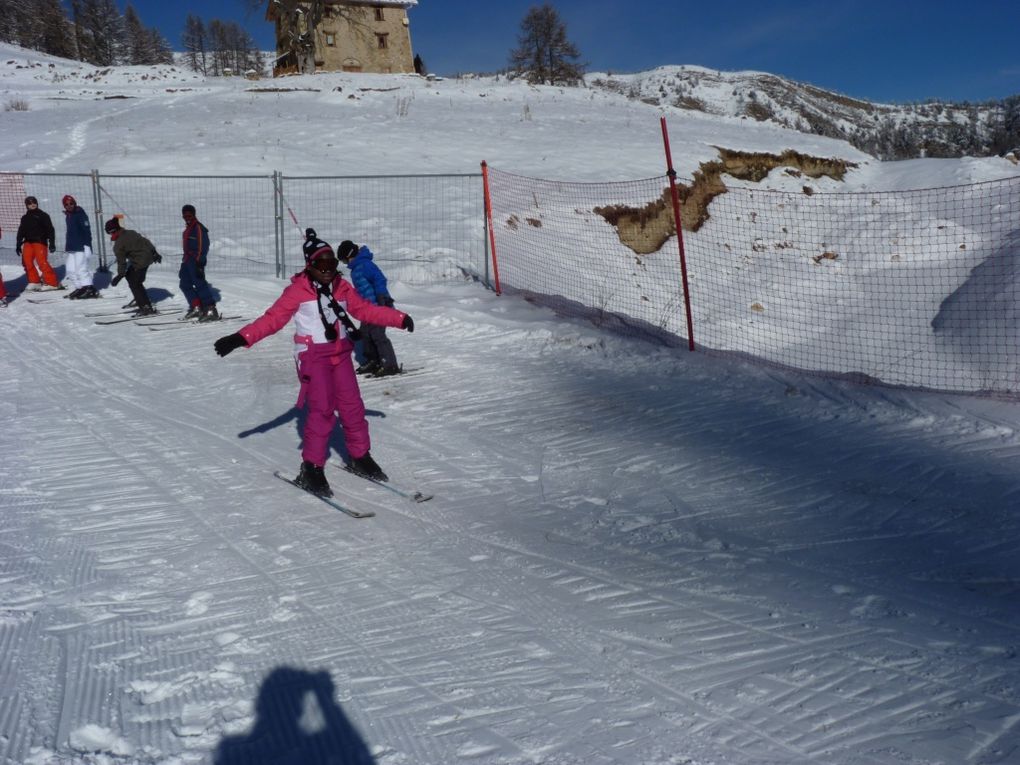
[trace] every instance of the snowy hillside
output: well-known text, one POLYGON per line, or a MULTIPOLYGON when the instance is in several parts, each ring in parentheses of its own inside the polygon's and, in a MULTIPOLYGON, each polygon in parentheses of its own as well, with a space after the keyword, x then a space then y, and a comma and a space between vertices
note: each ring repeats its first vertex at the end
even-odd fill
MULTIPOLYGON (((354 520, 273 477, 298 471, 300 435, 290 331, 220 360, 211 343, 258 316, 281 292, 282 280, 214 269, 227 240, 215 240, 209 273, 228 321, 205 326, 176 322, 181 299, 173 265, 152 269, 147 284, 164 316, 110 324, 129 294, 98 275, 103 299, 71 302, 52 292, 30 299, 5 226, 0 261, 12 303, 0 313, 0 661, 0 764, 374 763, 392 765, 982 765, 1020 759, 1020 555, 1020 409, 1015 403, 850 385, 630 340, 443 272, 426 285, 393 280, 392 294, 417 331, 390 333, 407 375, 362 382, 375 455, 398 489, 435 495, 419 504, 342 472, 340 436, 326 474, 340 502, 376 515, 354 520)), ((7 48, 0 49, 0 104, 25 104, 1 113, 0 171, 200 175, 283 171, 297 175, 475 172, 479 162, 538 178, 603 181, 663 175, 659 108, 602 90, 542 88, 491 80, 430 82, 408 77, 329 75, 272 81, 204 80, 174 67, 101 70, 7 48)), ((801 152, 855 162, 838 187, 849 191, 930 187, 1018 176, 1018 167, 1000 158, 879 163, 844 143, 749 120, 667 108, 675 159, 685 177, 726 149, 801 152)), ((358 219, 369 245, 388 236, 381 221, 358 219)), ((351 222, 325 219, 321 227, 342 232, 351 222)), ((762 186, 790 183, 771 173, 762 186)))
POLYGON ((649 104, 772 123, 805 132, 843 139, 881 159, 1002 155, 1020 145, 1017 121, 1020 97, 984 104, 931 102, 899 105, 868 102, 763 72, 721 72, 694 66, 668 66, 632 75, 594 73, 585 78, 592 87, 609 90, 649 104))

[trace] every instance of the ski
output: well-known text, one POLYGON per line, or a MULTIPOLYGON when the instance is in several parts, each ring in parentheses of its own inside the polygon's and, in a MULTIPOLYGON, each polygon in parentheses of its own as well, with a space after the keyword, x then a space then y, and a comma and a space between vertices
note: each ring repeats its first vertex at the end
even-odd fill
POLYGON ((375 511, 359 511, 341 504, 331 497, 326 497, 311 493, 291 479, 285 476, 279 471, 274 471, 274 476, 307 494, 320 500, 333 508, 354 518, 366 518, 375 516, 375 511))
POLYGON ((63 286, 55 289, 34 291, 23 290, 19 295, 25 296, 26 301, 35 304, 60 303, 63 298, 69 297, 67 295, 60 296, 52 293, 67 290, 63 286))
POLYGON ((406 376, 415 376, 429 371, 424 366, 412 367, 405 367, 401 366, 401 371, 395 374, 379 376, 373 375, 363 375, 358 377, 359 383, 382 380, 389 380, 406 376))
POLYGON ((244 319, 240 316, 221 316, 220 319, 202 322, 190 319, 181 319, 171 322, 161 322, 139 323, 139 326, 144 326, 153 331, 162 331, 180 329, 189 326, 203 326, 212 325, 223 321, 244 319))
MULTIPOLYGON (((118 316, 114 316, 104 320, 95 320, 95 324, 103 326, 134 321, 148 317, 141 317, 132 315, 126 316, 118 316)), ((173 314, 181 312, 182 309, 171 309, 163 311, 158 311, 150 316, 173 314)))
POLYGON ((134 313, 137 309, 131 308, 133 309, 109 310, 110 309, 96 313, 86 313, 82 315, 89 318, 124 316, 134 313))
POLYGON ((423 492, 415 490, 411 491, 402 489, 385 482, 370 478, 354 471, 348 465, 341 463, 331 463, 348 473, 358 477, 395 494, 414 503, 422 503, 430 500, 435 496, 432 494, 424 494, 423 492))

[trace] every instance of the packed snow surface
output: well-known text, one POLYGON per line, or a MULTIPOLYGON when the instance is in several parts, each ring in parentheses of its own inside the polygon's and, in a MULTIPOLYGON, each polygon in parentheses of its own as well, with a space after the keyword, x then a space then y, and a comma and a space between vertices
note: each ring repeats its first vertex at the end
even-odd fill
MULTIPOLYGON (((124 283, 91 302, 20 295, 0 315, 0 519, 0 763, 327 763, 530 765, 970 765, 1020 762, 1020 434, 1017 403, 850 385, 628 340, 464 280, 391 284, 398 307, 415 317, 415 333, 390 332, 406 375, 363 382, 375 456, 399 490, 435 495, 419 504, 341 471, 342 439, 326 472, 339 502, 377 515, 355 520, 273 477, 298 472, 300 414, 288 331, 220 360, 211 343, 262 313, 284 286, 276 279, 215 272, 216 241, 209 273, 229 321, 207 325, 176 324, 175 315, 97 326, 129 299, 124 283)), ((525 175, 592 180, 646 177, 663 172, 657 109, 603 93, 480 80, 462 82, 346 75, 294 78, 268 84, 306 90, 253 93, 262 83, 199 78, 170 68, 97 70, 4 46, 0 58, 0 101, 25 101, 29 109, 1 112, 0 170, 148 173, 287 172, 306 173, 474 172, 482 159, 525 175)), ((674 152, 689 173, 715 149, 800 150, 858 160, 847 189, 944 185, 1016 175, 1005 159, 925 161, 883 166, 842 143, 741 121, 669 112, 674 152)), ((147 284, 164 312, 182 303, 173 266, 152 269, 147 284)), ((3 272, 12 295, 25 285, 5 227, 3 272)))

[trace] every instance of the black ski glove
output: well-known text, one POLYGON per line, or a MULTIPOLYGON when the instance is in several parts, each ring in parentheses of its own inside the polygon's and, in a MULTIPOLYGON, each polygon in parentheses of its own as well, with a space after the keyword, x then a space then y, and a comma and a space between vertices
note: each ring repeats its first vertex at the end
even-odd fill
POLYGON ((413 333, 414 329, 414 323, 410 315, 405 315, 401 327, 410 333, 413 333))
POLYGON ((220 357, 224 357, 236 349, 247 345, 246 341, 242 335, 238 333, 234 333, 220 338, 214 342, 214 347, 216 352, 220 357))
POLYGON ((153 262, 158 264, 162 262, 162 257, 158 252, 154 252, 153 255, 153 262))
POLYGON ((48 249, 50 253, 55 253, 56 249, 54 244, 50 244, 48 249))
POLYGON ((378 299, 378 304, 387 307, 394 307, 394 300, 388 295, 381 295, 378 299))
POLYGON ((123 279, 123 275, 121 274, 117 274, 119 275, 114 276, 112 280, 111 281, 111 286, 115 286, 123 279))

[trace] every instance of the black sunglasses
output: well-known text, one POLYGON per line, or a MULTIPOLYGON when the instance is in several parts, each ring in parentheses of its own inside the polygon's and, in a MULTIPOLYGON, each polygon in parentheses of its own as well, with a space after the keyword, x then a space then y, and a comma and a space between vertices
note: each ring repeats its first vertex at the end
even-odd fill
POLYGON ((317 259, 311 262, 312 267, 317 270, 325 272, 328 271, 336 271, 338 266, 338 261, 335 259, 317 259))

